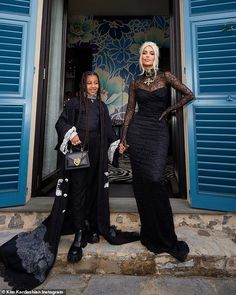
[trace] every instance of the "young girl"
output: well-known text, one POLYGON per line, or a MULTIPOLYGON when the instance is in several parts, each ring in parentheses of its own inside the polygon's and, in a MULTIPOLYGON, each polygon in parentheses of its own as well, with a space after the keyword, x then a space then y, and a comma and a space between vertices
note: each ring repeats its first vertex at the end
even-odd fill
MULTIPOLYGON (((107 107, 101 100, 99 76, 94 72, 85 72, 82 77, 80 88, 80 96, 72 98, 68 101, 56 124, 56 128, 58 135, 58 143, 56 147, 60 156, 60 175, 57 186, 55 199, 52 210, 48 218, 32 232, 26 233, 20 233, 0 247, 0 268, 2 276, 15 288, 21 290, 30 290, 41 284, 46 278, 55 261, 61 234, 70 234, 75 233, 75 238, 69 250, 68 257, 68 262, 78 262, 82 257, 82 248, 86 246, 87 242, 99 242, 99 235, 103 236, 109 243, 117 245, 138 240, 140 236, 134 232, 120 232, 110 225, 110 218, 108 192, 108 147, 113 146, 110 150, 114 151, 119 142, 114 135, 107 107), (72 170, 65 170, 65 156, 71 149, 77 151, 81 146, 89 152, 90 167, 72 170)), ((112 154, 109 158, 112 162, 112 154)))

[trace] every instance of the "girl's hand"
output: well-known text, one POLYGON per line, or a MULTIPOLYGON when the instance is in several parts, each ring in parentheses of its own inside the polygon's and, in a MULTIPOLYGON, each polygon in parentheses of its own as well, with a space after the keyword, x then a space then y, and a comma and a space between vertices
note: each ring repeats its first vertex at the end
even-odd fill
POLYGON ((75 135, 71 140, 72 145, 75 145, 73 146, 80 144, 81 142, 81 141, 78 135, 75 135))
POLYGON ((119 153, 122 154, 126 151, 129 146, 130 145, 128 145, 125 143, 120 143, 119 146, 119 153))

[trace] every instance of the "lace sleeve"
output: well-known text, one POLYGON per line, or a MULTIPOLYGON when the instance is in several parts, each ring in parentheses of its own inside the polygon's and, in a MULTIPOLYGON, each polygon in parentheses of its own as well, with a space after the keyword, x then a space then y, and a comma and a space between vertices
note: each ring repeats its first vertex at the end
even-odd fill
POLYGON ((121 142, 125 144, 126 144, 126 136, 129 124, 132 118, 135 111, 136 102, 134 88, 134 81, 132 81, 129 88, 129 97, 128 102, 127 109, 125 114, 124 123, 122 134, 121 142))
POLYGON ((194 99, 194 96, 191 90, 185 85, 178 80, 173 74, 169 72, 165 72, 165 74, 166 82, 170 85, 175 89, 180 91, 183 95, 182 99, 172 106, 167 109, 168 110, 167 113, 180 108, 193 99, 194 99))

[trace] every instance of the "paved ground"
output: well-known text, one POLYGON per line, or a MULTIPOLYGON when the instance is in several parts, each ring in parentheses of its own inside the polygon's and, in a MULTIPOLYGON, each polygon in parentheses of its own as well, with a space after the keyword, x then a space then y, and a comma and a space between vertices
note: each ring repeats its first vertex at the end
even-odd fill
MULTIPOLYGON (((112 246, 102 239, 99 244, 89 245, 84 249, 84 255, 82 261, 75 265, 69 265, 66 259, 68 251, 74 236, 65 236, 61 238, 56 262, 49 277, 39 289, 66 289, 66 295, 77 295, 81 294, 92 295, 136 295, 206 295, 236 295, 236 234, 236 215, 228 214, 224 215, 201 215, 188 212, 188 214, 180 214, 175 216, 176 230, 178 237, 186 241, 190 247, 190 253, 186 262, 179 263, 167 254, 155 255, 147 250, 139 242, 118 246, 112 246), (234 278, 226 278, 227 275, 234 276, 234 278)), ((27 211, 24 216, 20 213, 13 212, 11 216, 3 212, 0 216, 0 245, 8 240, 17 233, 25 230, 22 225, 36 225, 44 219, 43 210, 37 217, 29 215, 27 211)), ((111 214, 112 223, 126 229, 128 224, 128 230, 138 229, 139 222, 135 214, 128 214, 111 214)), ((0 277, 0 290, 5 289, 10 290, 8 286, 0 277)))
MULTIPOLYGON (((150 275, 158 275, 183 276, 187 277, 192 276, 205 276, 209 277, 224 276, 232 276, 236 277, 236 245, 234 239, 224 232, 207 229, 202 230, 198 228, 181 227, 176 229, 179 239, 184 240, 189 244, 190 250, 189 256, 185 262, 181 263, 166 253, 156 255, 148 251, 140 242, 136 242, 119 246, 113 246, 109 244, 103 239, 97 244, 89 244, 83 251, 83 258, 79 264, 67 264, 67 256, 68 250, 73 240, 73 236, 63 236, 60 242, 57 259, 53 269, 54 272, 65 274, 106 274, 129 275, 137 275, 141 276, 150 275)), ((17 231, 9 230, 11 231, 0 231, 0 245, 11 238, 17 231)))
MULTIPOLYGON (((135 276, 113 275, 87 275, 51 274, 39 289, 66 289, 66 295, 77 295, 81 294, 88 295, 236 295, 236 283, 235 279, 229 278, 215 278, 193 277, 189 277, 179 278, 167 276, 162 277, 146 276, 135 276)), ((0 290, 7 289, 9 288, 0 278, 0 290)))

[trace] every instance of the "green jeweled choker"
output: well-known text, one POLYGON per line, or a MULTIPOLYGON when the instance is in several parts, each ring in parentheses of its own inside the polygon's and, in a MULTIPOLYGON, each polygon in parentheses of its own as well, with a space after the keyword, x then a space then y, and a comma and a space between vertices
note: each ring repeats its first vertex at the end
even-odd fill
POLYGON ((155 75, 155 73, 153 69, 152 69, 145 71, 144 74, 145 77, 151 77, 155 75))
POLYGON ((149 70, 148 70, 144 72, 144 76, 147 78, 149 78, 143 82, 144 84, 148 85, 148 86, 154 82, 154 75, 155 73, 153 69, 149 70))

